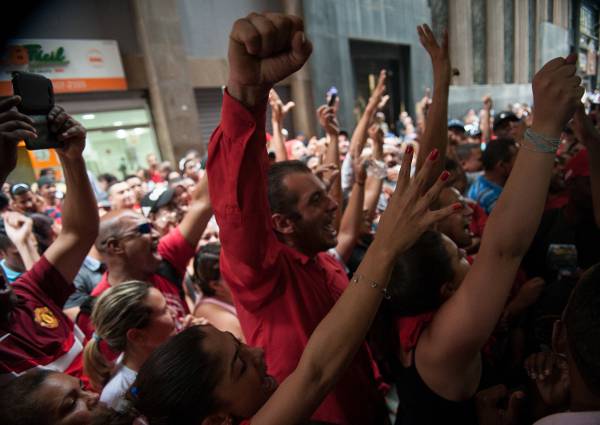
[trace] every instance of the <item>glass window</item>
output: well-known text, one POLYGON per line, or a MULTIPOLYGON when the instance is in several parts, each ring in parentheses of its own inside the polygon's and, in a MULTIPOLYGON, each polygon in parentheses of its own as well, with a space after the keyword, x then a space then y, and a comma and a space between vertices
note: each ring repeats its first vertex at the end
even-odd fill
POLYGON ((143 109, 100 112, 93 112, 73 115, 87 128, 87 140, 84 158, 89 169, 97 175, 103 173, 110 173, 120 178, 135 172, 140 168, 147 168, 146 157, 150 152, 160 158, 153 129, 150 124, 150 117, 147 110, 143 109))

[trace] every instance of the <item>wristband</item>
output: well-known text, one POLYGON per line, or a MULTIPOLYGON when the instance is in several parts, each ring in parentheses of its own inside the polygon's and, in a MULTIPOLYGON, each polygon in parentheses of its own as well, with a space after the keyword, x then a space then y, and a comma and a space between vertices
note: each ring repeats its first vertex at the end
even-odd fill
MULTIPOLYGON (((380 284, 375 281, 367 279, 366 277, 358 273, 355 273, 350 281, 352 283, 359 283, 360 279, 366 280, 369 285, 373 288, 376 289, 381 286, 380 284)), ((383 294, 384 298, 388 300, 391 299, 391 295, 388 293, 387 288, 380 289, 383 294)))
POLYGON ((521 146, 525 149, 536 152, 555 154, 560 144, 560 138, 551 138, 538 133, 533 132, 531 129, 526 129, 524 136, 524 140, 530 144, 524 144, 521 146))

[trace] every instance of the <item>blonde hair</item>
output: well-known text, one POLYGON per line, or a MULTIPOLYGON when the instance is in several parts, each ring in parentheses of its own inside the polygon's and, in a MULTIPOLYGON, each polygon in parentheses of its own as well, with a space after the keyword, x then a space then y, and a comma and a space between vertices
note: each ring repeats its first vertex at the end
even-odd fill
POLYGON ((107 289, 96 301, 91 318, 95 328, 94 336, 86 345, 83 356, 84 364, 84 373, 89 377, 92 384, 95 388, 100 389, 110 380, 113 370, 114 364, 108 361, 102 353, 99 346, 99 341, 104 340, 113 351, 122 352, 127 348, 127 331, 130 329, 147 327, 153 310, 144 302, 152 286, 146 282, 138 281, 128 281, 107 289))

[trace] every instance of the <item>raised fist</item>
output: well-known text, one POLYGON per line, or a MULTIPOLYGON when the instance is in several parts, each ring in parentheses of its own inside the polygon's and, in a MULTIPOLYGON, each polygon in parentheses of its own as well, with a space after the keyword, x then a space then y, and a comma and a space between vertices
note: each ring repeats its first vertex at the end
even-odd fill
POLYGON ((547 136, 558 137, 565 125, 572 117, 584 93, 584 89, 581 85, 581 78, 576 75, 576 55, 571 55, 566 58, 559 57, 548 62, 535 74, 532 84, 535 108, 533 120, 533 130, 547 136))
POLYGON ((248 91, 252 91, 252 95, 266 98, 271 87, 277 82, 292 74, 301 68, 312 52, 312 44, 305 38, 303 22, 301 18, 291 15, 271 13, 262 14, 252 13, 245 18, 240 19, 235 22, 231 31, 228 56, 229 62, 229 76, 228 89, 230 94, 243 102, 252 103, 253 98, 248 99, 248 91))

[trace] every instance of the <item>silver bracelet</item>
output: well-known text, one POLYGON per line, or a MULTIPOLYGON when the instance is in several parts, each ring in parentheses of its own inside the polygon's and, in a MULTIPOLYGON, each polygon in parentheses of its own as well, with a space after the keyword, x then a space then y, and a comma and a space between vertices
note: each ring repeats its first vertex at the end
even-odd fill
MULTIPOLYGON (((364 276, 358 273, 355 273, 352 278, 350 282, 353 283, 358 283, 361 278, 367 281, 371 287, 375 289, 381 286, 380 285, 380 284, 375 281, 368 279, 364 276)), ((388 293, 387 288, 380 289, 383 294, 384 298, 388 300, 391 299, 391 295, 388 293)))
POLYGON ((528 128, 525 132, 524 136, 524 140, 530 143, 533 146, 528 146, 524 144, 521 146, 525 149, 536 152, 555 154, 559 147, 561 141, 560 138, 550 138, 538 133, 534 132, 528 128))

